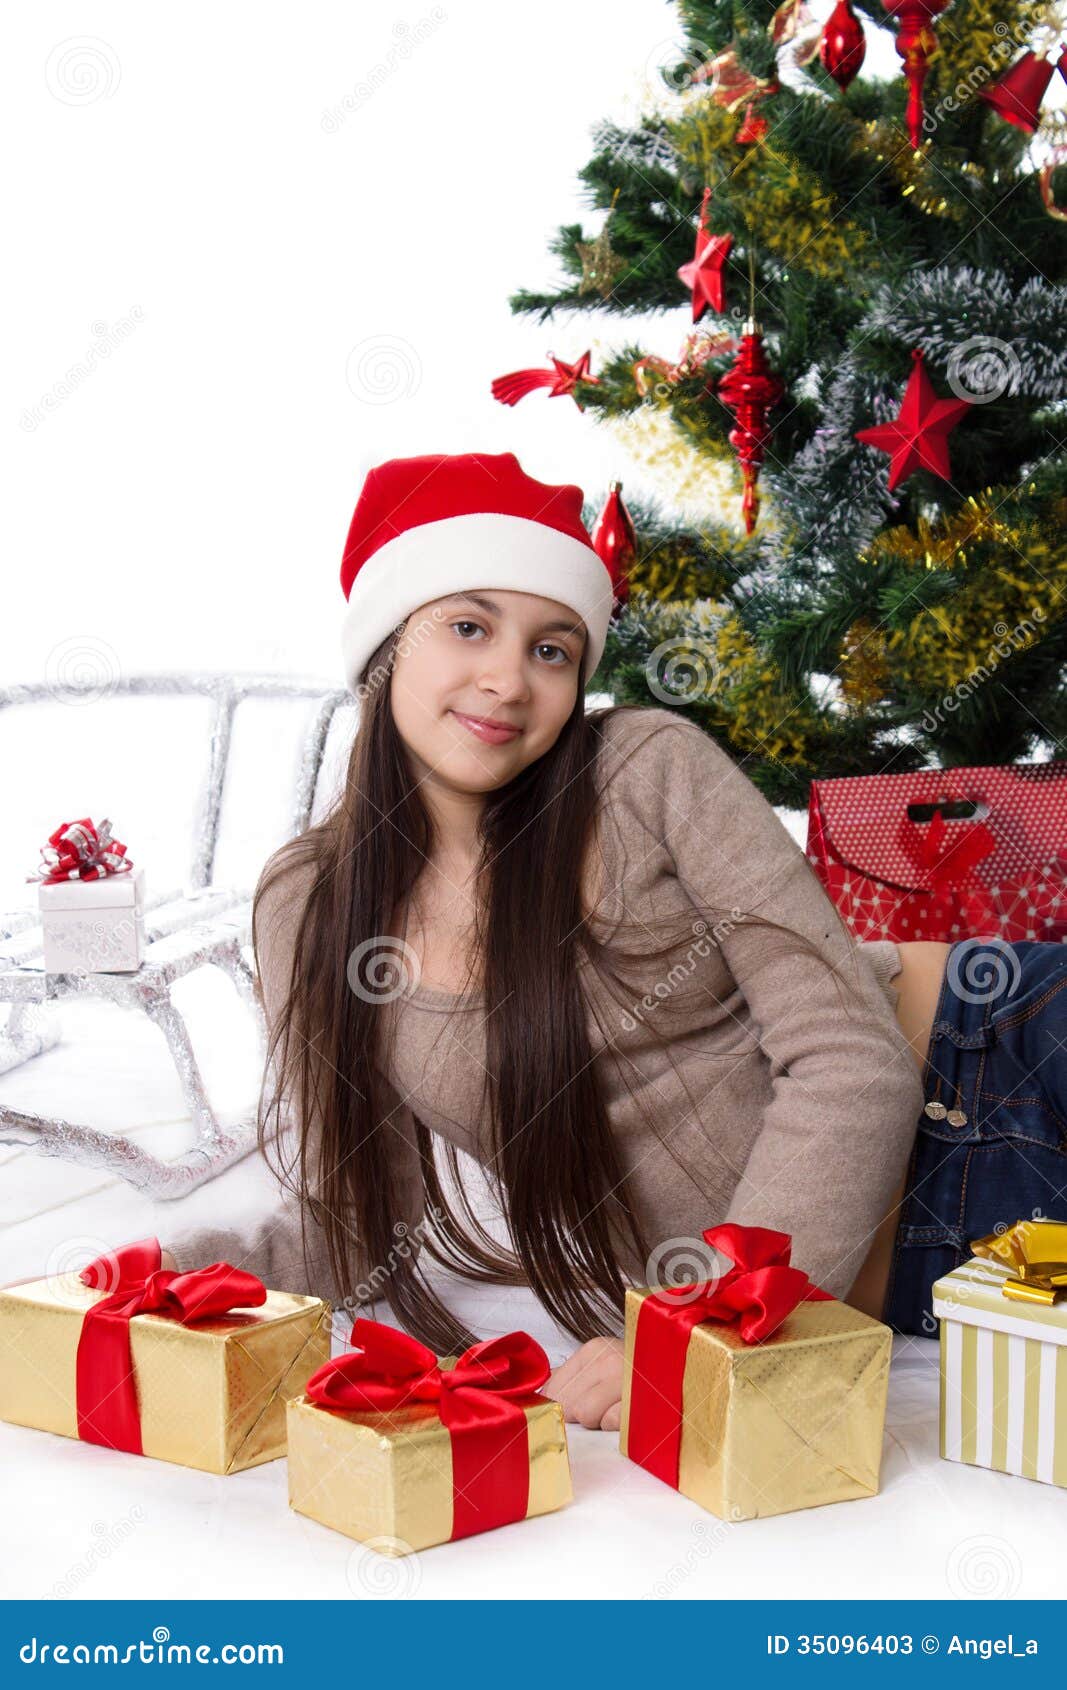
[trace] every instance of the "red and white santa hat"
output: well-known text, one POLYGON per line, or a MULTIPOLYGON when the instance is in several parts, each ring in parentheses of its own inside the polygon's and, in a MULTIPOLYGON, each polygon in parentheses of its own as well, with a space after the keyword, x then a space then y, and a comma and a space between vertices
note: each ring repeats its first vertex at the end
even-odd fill
POLYGON ((611 574, 594 549, 581 518, 583 492, 577 485, 547 485, 525 474, 513 453, 416 456, 386 461, 368 472, 349 529, 339 578, 349 604, 342 625, 342 648, 346 685, 356 694, 364 667, 381 641, 420 606, 448 594, 490 588, 527 592, 559 601, 583 620, 588 634, 582 669, 583 685, 595 670, 603 650, 613 607, 614 587, 611 574))

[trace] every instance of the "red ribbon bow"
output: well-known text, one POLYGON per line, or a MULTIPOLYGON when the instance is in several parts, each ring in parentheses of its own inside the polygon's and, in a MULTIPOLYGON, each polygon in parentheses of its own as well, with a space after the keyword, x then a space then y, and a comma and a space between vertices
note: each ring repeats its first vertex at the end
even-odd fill
POLYGON ((161 1247, 157 1238, 149 1237, 123 1246, 90 1262, 78 1277, 93 1289, 109 1289, 111 1294, 96 1303, 85 1313, 76 1357, 76 1395, 79 1439, 143 1455, 139 1406, 133 1373, 130 1340, 130 1320, 136 1314, 153 1311, 186 1325, 240 1308, 264 1304, 268 1292, 260 1279, 223 1261, 186 1273, 160 1269, 161 1247))
POLYGON ((627 1456, 676 1489, 678 1485, 683 1411, 682 1386, 692 1328, 708 1320, 736 1323, 743 1343, 757 1343, 772 1334, 802 1301, 834 1300, 831 1294, 814 1285, 804 1271, 789 1264, 792 1235, 766 1228, 725 1223, 704 1230, 703 1239, 732 1260, 733 1266, 721 1277, 695 1285, 657 1288, 641 1302, 636 1326, 631 1370, 627 1438, 627 1456))
POLYGON ((37 873, 26 877, 27 881, 40 881, 48 884, 69 880, 90 880, 128 872, 133 866, 132 860, 126 859, 127 845, 112 838, 110 820, 104 819, 97 830, 89 817, 62 824, 50 835, 47 845, 40 847, 44 865, 37 873))
POLYGON ((453 1464, 453 1540, 525 1517, 529 1498, 529 1453, 526 1418, 517 1399, 528 1398, 550 1375, 547 1353, 528 1333, 517 1331, 469 1346, 449 1371, 440 1368, 434 1352, 398 1329, 368 1319, 357 1319, 350 1334, 354 1350, 327 1360, 308 1380, 305 1393, 312 1402, 329 1409, 352 1409, 382 1413, 418 1402, 436 1402, 441 1421, 449 1430, 453 1464))
POLYGON ((951 833, 939 808, 934 813, 928 829, 921 834, 916 842, 913 823, 908 824, 907 840, 923 878, 933 891, 945 891, 959 885, 973 875, 975 867, 995 849, 996 839, 989 827, 983 821, 954 826, 951 833))

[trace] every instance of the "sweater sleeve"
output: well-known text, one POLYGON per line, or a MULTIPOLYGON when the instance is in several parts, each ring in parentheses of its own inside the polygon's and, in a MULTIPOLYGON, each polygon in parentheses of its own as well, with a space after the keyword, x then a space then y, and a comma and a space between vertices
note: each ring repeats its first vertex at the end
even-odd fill
POLYGON ((770 1070, 771 1094, 725 1220, 779 1229, 792 1235, 791 1260, 823 1288, 839 1298, 850 1289, 906 1167, 924 1098, 914 1057, 872 969, 861 967, 854 942, 800 848, 758 789, 718 744, 694 723, 658 710, 665 723, 645 740, 638 764, 679 880, 700 911, 708 910, 709 929, 749 1009, 770 1070), (756 924, 752 914, 780 925, 781 932, 756 924))

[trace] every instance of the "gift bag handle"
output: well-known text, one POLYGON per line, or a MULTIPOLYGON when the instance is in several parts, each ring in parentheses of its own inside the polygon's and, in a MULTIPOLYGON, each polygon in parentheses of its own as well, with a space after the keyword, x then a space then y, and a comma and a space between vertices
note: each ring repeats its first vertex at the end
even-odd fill
POLYGON ((943 798, 932 802, 913 802, 906 805, 906 812, 909 820, 917 824, 930 823, 936 813, 940 813, 944 821, 958 820, 971 821, 982 821, 990 814, 990 807, 984 800, 963 798, 943 798))

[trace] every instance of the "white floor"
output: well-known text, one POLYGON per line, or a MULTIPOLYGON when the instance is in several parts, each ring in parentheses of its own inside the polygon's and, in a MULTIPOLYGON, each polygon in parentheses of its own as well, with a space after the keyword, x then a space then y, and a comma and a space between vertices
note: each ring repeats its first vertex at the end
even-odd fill
MULTIPOLYGON (((1067 1545, 1067 1495, 1054 1487, 943 1461, 938 1456, 936 1343, 896 1338, 880 1490, 876 1497, 730 1526, 705 1513, 622 1457, 615 1435, 568 1426, 575 1499, 564 1511, 394 1562, 288 1510, 284 1460, 224 1479, 0 1423, 0 1449, 8 1517, 19 1520, 19 1554, 3 1558, 0 1597, 278 1596, 355 1598, 396 1596, 741 1597, 1062 1597, 1062 1554, 1067 1545)), ((0 1101, 127 1132, 167 1156, 185 1144, 190 1129, 162 1038, 143 1017, 84 1001, 63 1009, 64 1043, 0 1080, 0 1101)), ((0 1284, 79 1264, 109 1244, 171 1229, 178 1207, 149 1204, 119 1179, 13 1148, 0 1148, 0 1284)), ((185 1007, 209 1086, 227 1109, 239 1111, 255 1093, 254 1044, 242 1011, 223 977, 208 971, 185 984, 185 1007)), ((528 1294, 449 1285, 445 1293, 470 1327, 485 1337, 520 1326, 534 1333, 556 1366, 573 1347, 528 1294)), ((271 1203, 268 1173, 254 1156, 245 1162, 248 1206, 271 1203)), ((181 1225, 193 1208, 210 1213, 211 1186, 182 1201, 181 1225)))

